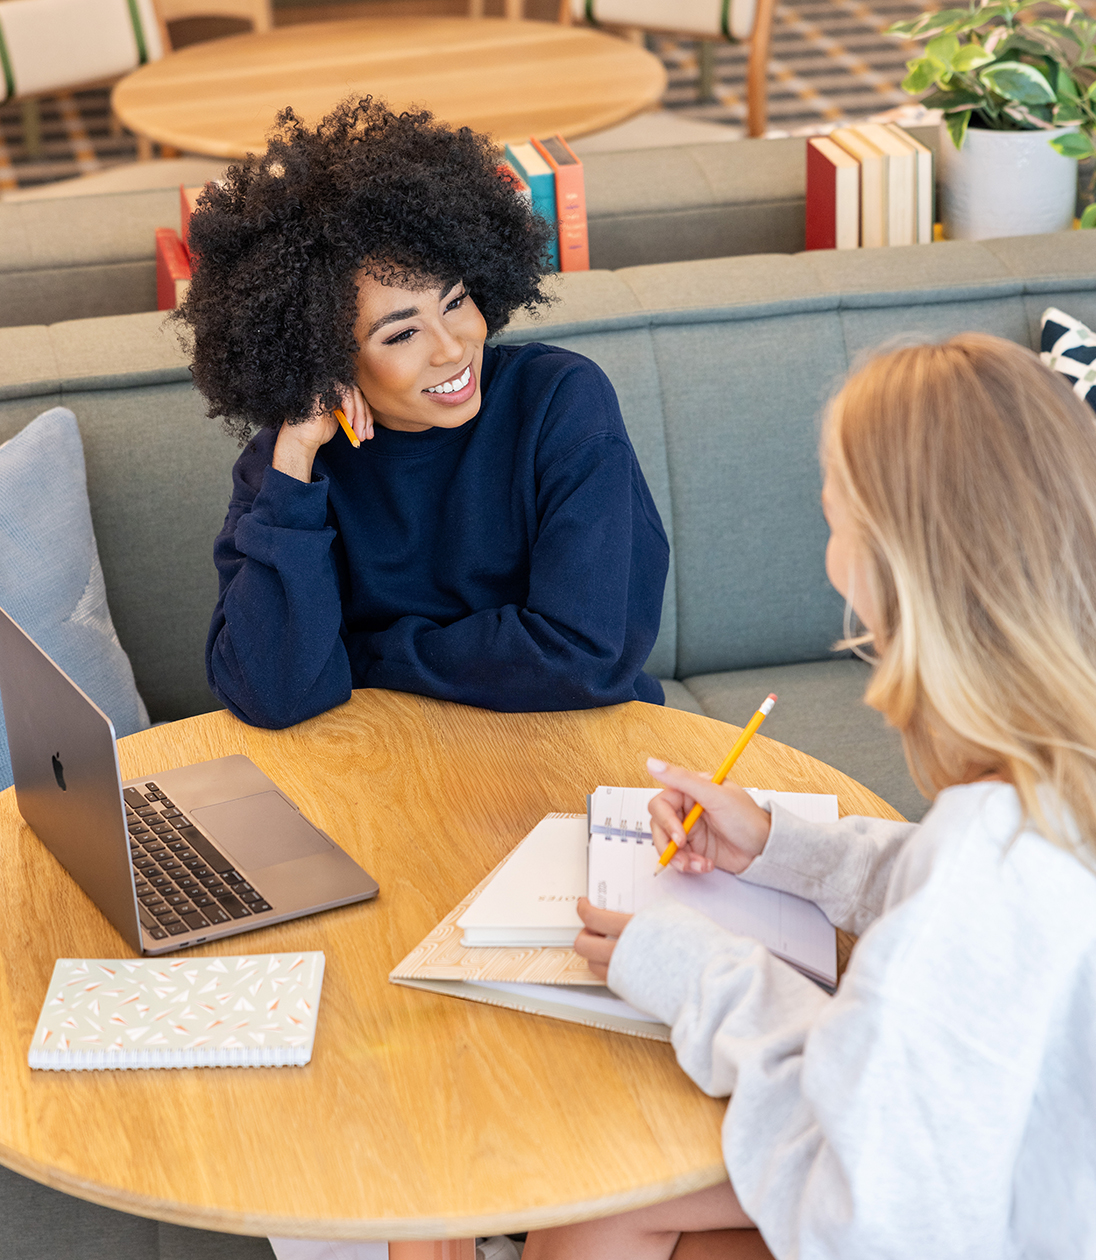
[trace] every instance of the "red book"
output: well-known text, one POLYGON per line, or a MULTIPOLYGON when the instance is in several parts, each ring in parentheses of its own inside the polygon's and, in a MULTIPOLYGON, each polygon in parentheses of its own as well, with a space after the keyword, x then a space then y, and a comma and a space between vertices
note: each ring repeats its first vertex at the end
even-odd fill
POLYGON ((160 228, 155 233, 156 241, 157 306, 159 310, 174 309, 182 301, 191 277, 191 266, 188 254, 179 235, 174 229, 160 228))
POLYGON ((857 248, 860 242, 860 162, 830 139, 819 137, 807 141, 806 190, 806 223, 805 246, 806 250, 857 248))
POLYGON ((589 254, 587 220, 583 169, 580 161, 559 134, 541 141, 531 137, 531 143, 554 172, 558 220, 560 272, 589 270, 589 254))

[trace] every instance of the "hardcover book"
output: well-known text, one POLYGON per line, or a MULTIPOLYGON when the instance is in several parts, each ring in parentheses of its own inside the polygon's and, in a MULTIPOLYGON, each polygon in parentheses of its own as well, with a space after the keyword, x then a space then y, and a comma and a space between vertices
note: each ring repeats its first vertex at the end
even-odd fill
POLYGON ((552 230, 552 237, 546 250, 545 264, 553 270, 559 270, 558 218, 556 199, 556 180, 552 169, 530 142, 505 145, 505 156, 507 161, 528 186, 534 211, 542 217, 552 230))
POLYGON ((156 245, 156 263, 157 305, 159 310, 168 310, 177 307, 185 297, 191 276, 191 265, 189 255, 178 233, 168 228, 158 228, 155 233, 156 245))
POLYGON ((860 247, 880 247, 887 244, 887 218, 886 189, 883 153, 855 128, 839 128, 832 133, 831 140, 856 159, 860 166, 860 247))
POLYGON ((909 245, 916 242, 916 154, 906 134, 878 124, 862 123, 852 129, 877 148, 883 156, 884 199, 886 220, 886 243, 890 245, 909 245))
POLYGON ((588 232, 583 168, 581 162, 559 134, 542 140, 532 139, 532 145, 554 172, 559 234, 559 269, 563 272, 589 269, 588 232))
POLYGON ((806 250, 859 248, 860 239, 860 164, 855 158, 825 136, 808 140, 806 175, 806 222, 805 245, 806 250))

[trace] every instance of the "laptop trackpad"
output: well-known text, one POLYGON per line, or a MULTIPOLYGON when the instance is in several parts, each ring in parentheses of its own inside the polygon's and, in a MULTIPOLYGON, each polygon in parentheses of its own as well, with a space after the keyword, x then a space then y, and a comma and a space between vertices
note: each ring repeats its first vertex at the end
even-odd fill
POLYGON ((276 791, 269 791, 215 805, 199 807, 189 812, 234 863, 246 869, 256 870, 331 850, 334 846, 276 791))

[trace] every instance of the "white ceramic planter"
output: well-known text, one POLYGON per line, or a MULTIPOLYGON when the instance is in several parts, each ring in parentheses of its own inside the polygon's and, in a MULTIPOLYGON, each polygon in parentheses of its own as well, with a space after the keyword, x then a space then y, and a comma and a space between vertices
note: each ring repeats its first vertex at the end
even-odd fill
POLYGON ((938 154, 942 224, 945 238, 976 240, 1069 230, 1074 219, 1077 184, 1077 160, 1061 156, 1048 141, 1076 128, 1013 132, 968 128, 963 148, 958 151, 942 123, 938 154))

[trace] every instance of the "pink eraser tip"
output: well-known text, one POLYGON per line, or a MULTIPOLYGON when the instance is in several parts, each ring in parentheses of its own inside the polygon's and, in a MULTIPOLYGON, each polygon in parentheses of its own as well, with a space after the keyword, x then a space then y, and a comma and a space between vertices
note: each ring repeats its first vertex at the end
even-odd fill
POLYGON ((770 693, 767 698, 775 703, 777 700, 777 695, 774 693, 770 693))

